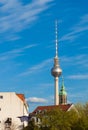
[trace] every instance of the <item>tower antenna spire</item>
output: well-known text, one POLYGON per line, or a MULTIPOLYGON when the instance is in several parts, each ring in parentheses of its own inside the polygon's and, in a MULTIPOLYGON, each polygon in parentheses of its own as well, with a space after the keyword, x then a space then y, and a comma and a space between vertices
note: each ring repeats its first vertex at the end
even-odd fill
POLYGON ((56 19, 55 24, 55 28, 56 40, 55 39, 56 43, 56 57, 58 57, 58 31, 57 27, 58 25, 58 21, 56 19))

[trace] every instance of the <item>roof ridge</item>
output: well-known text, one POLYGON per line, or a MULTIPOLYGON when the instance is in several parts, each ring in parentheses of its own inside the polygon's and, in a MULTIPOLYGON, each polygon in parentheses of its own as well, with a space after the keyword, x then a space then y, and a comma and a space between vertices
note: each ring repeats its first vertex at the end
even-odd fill
POLYGON ((17 96, 24 102, 25 102, 25 98, 24 94, 18 93, 16 93, 17 96))

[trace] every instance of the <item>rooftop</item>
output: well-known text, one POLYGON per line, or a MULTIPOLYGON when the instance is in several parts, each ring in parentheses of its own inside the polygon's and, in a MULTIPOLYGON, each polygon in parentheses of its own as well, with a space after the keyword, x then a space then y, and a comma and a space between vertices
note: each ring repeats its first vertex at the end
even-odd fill
POLYGON ((68 111, 72 105, 73 104, 64 104, 66 105, 59 104, 61 105, 57 105, 45 106, 39 106, 32 112, 33 114, 39 111, 50 110, 58 108, 62 109, 64 111, 68 111))

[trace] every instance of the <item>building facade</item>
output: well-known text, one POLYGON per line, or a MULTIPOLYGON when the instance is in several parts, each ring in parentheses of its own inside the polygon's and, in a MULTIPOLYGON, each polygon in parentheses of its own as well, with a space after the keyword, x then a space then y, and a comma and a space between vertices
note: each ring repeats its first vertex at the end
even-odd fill
POLYGON ((10 126, 10 127, 14 127, 14 129, 18 129, 18 130, 22 129, 22 127, 27 125, 27 122, 25 121, 22 122, 20 119, 20 117, 27 116, 28 116, 28 106, 25 100, 25 98, 23 94, 18 94, 14 92, 0 92, 0 130, 2 127, 2 129, 6 127, 8 128, 10 126), (8 125, 9 122, 9 126, 8 125))

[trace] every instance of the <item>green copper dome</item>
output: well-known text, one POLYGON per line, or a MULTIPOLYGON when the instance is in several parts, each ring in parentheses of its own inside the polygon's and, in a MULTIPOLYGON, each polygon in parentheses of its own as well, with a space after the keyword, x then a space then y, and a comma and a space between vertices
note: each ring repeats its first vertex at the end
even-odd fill
POLYGON ((61 89, 59 93, 59 95, 67 95, 67 92, 66 92, 64 84, 64 80, 62 80, 62 85, 61 89))

